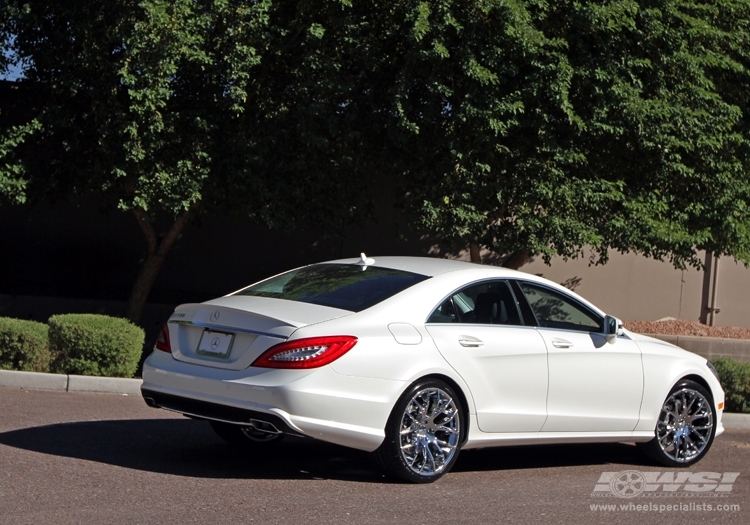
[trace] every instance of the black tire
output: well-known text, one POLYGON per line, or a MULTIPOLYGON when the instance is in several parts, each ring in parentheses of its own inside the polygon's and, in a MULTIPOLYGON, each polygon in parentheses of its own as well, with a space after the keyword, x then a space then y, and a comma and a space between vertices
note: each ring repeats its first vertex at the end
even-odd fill
POLYGON ((713 399, 709 391, 701 385, 691 380, 682 380, 671 389, 662 406, 655 430, 655 436, 651 441, 636 444, 648 457, 658 464, 672 468, 682 468, 692 466, 706 454, 712 445, 716 431, 716 414, 713 399))
POLYGON ((454 389, 441 380, 428 378, 415 383, 404 393, 396 404, 388 420, 385 430, 385 440, 373 454, 375 463, 381 466, 389 474, 397 478, 415 483, 432 483, 448 472, 456 462, 466 429, 465 413, 460 398, 454 389), (401 432, 412 428, 412 432, 401 432))
POLYGON ((237 425, 211 420, 210 423, 212 428, 219 437, 233 445, 245 447, 250 446, 265 446, 277 444, 283 439, 283 434, 275 434, 259 431, 252 427, 237 425))

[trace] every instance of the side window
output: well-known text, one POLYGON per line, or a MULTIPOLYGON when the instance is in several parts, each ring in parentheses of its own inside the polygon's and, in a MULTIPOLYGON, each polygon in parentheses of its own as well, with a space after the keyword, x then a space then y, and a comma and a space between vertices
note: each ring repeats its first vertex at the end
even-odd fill
POLYGON ((526 282, 518 282, 541 328, 542 327, 594 332, 603 332, 603 318, 578 303, 573 299, 551 289, 526 282))
POLYGON ((428 319, 427 323, 459 323, 521 325, 523 324, 515 298, 507 281, 489 281, 464 288, 447 299, 435 309, 428 319))
POLYGON ((426 322, 430 323, 454 323, 459 322, 453 302, 452 298, 449 298, 445 301, 434 310, 426 322))

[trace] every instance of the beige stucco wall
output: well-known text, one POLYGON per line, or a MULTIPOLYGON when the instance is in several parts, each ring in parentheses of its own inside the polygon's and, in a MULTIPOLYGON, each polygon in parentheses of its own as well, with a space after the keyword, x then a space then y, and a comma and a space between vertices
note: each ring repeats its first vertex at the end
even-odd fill
MULTIPOLYGON (((668 262, 659 262, 636 255, 612 253, 609 263, 603 266, 590 266, 587 259, 563 261, 558 259, 548 266, 539 258, 520 268, 525 272, 541 275, 558 283, 563 283, 607 312, 624 320, 643 320, 650 321, 668 317, 691 320, 698 320, 700 316, 704 272, 693 269, 677 270, 668 262)), ((715 317, 714 325, 750 327, 750 271, 730 258, 721 258, 719 266, 716 307, 722 310, 715 317)))
POLYGON ((750 327, 750 270, 732 259, 725 258, 720 260, 719 267, 717 293, 716 306, 722 310, 716 317, 716 326, 735 326, 750 327))

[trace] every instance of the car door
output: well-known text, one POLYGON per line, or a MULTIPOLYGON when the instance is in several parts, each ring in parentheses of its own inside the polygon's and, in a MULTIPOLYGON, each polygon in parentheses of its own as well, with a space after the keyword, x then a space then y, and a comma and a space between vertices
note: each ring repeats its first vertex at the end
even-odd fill
POLYGON ((542 432, 567 432, 584 431, 597 432, 632 431, 638 423, 643 391, 643 374, 641 352, 636 343, 623 335, 608 344, 604 330, 604 318, 570 295, 540 284, 519 280, 514 287, 526 301, 536 319, 538 332, 543 338, 548 352, 549 386, 547 405, 547 417, 542 432))
POLYGON ((478 427, 484 432, 538 432, 546 419, 547 378, 547 351, 543 339, 533 326, 524 326, 515 295, 506 280, 491 280, 473 284, 457 291, 436 307, 426 324, 426 328, 443 356, 468 384, 475 402, 478 427))

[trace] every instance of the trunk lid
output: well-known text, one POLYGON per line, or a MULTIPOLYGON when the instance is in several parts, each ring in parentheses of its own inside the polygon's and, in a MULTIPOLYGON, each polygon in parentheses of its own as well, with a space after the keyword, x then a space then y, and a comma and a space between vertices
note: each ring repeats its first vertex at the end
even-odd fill
POLYGON ((352 314, 348 311, 306 303, 262 297, 244 296, 227 296, 203 303, 179 305, 170 317, 168 325, 172 353, 175 359, 199 365, 235 370, 245 369, 267 349, 286 340, 297 328, 352 314))

